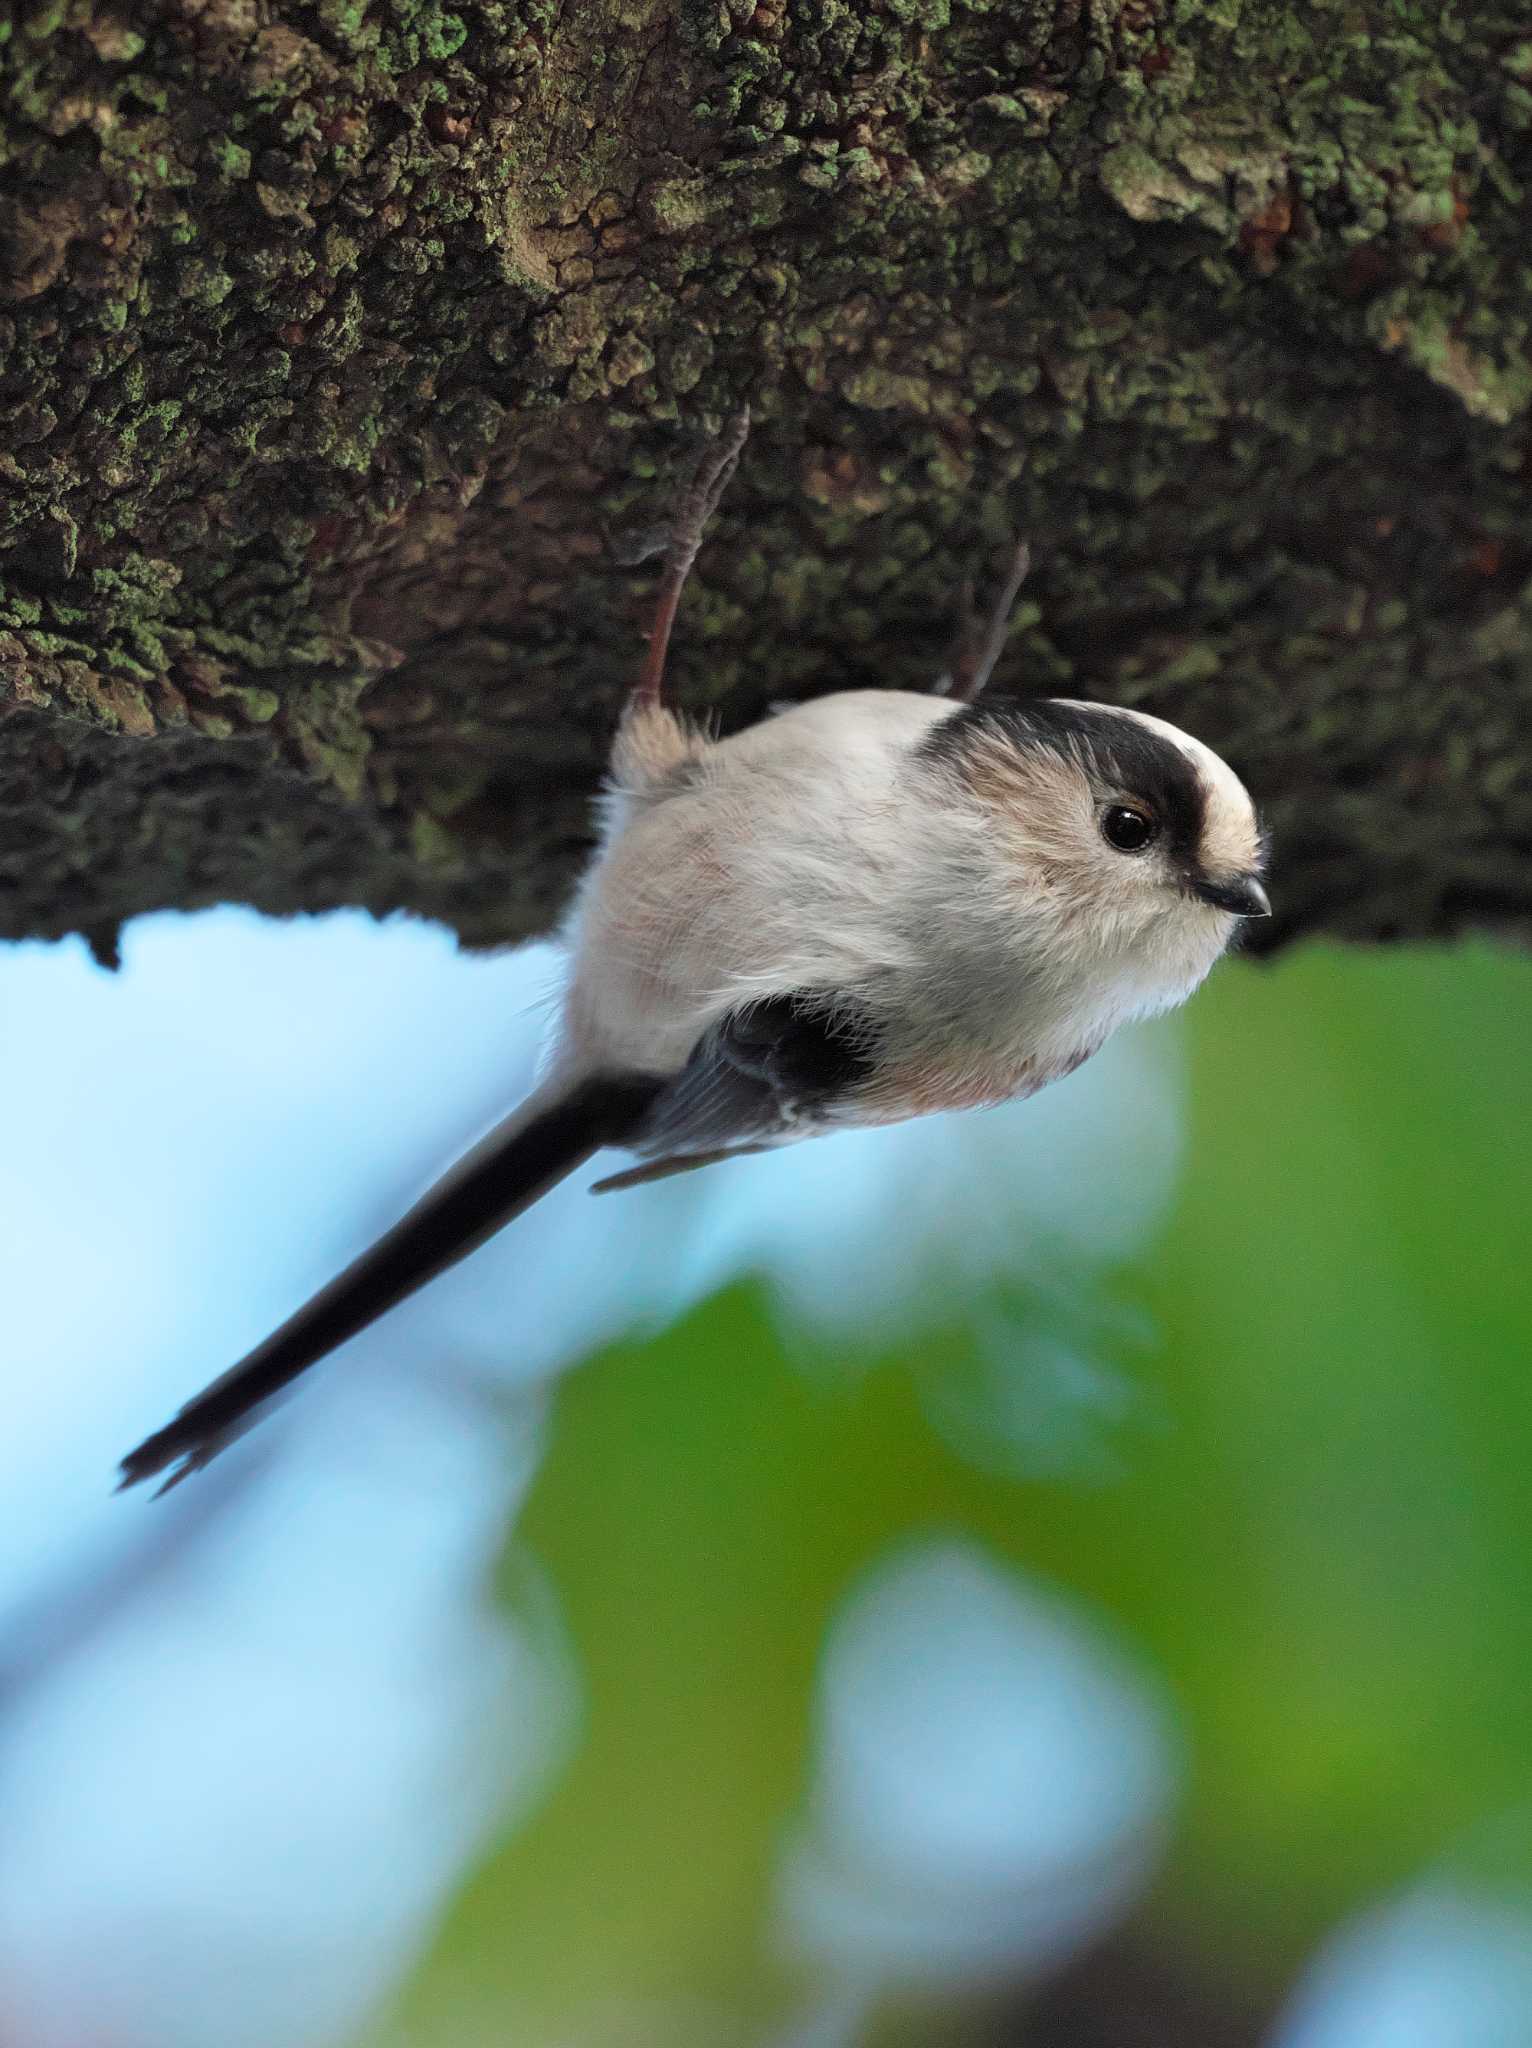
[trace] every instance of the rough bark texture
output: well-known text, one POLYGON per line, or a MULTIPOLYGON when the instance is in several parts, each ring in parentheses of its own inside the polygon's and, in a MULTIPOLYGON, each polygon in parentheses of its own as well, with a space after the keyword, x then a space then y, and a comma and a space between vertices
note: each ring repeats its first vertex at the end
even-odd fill
POLYGON ((1004 680, 1152 706, 1228 751, 1265 801, 1279 849, 1277 939, 1316 930, 1372 937, 1532 929, 1532 509, 1528 499, 1532 40, 1522 8, 1412 0, 140 0, 27 0, 0 23, 0 934, 110 933, 131 912, 236 898, 272 910, 409 906, 489 943, 543 927, 568 879, 653 574, 616 567, 610 537, 655 519, 705 427, 748 396, 758 426, 682 617, 676 667, 684 700, 741 723, 770 700, 866 682, 920 687, 940 661, 960 580, 1021 528, 1039 551, 1004 680))

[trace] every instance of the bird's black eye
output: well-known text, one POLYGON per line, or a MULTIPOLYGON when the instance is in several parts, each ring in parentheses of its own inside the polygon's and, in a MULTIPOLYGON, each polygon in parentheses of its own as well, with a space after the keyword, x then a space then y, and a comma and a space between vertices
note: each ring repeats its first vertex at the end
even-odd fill
POLYGON ((1154 818, 1142 810, 1126 805, 1110 805, 1101 814, 1100 829, 1108 844, 1119 852, 1132 854, 1143 851, 1159 836, 1159 824, 1154 818))

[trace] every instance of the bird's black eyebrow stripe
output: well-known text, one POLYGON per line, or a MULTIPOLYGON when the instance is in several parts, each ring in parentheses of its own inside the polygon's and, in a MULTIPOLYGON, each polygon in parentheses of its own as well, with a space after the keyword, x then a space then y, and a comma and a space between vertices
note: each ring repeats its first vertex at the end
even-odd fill
POLYGON ((1176 858, 1195 864, 1205 818, 1207 792, 1194 763, 1178 745, 1131 717, 1106 707, 1080 707, 1053 699, 1036 699, 1007 703, 977 703, 960 707, 925 735, 918 750, 925 759, 963 768, 976 742, 998 738, 1029 750, 1046 750, 1083 767, 1104 795, 1116 794, 1142 800, 1160 821, 1176 858))

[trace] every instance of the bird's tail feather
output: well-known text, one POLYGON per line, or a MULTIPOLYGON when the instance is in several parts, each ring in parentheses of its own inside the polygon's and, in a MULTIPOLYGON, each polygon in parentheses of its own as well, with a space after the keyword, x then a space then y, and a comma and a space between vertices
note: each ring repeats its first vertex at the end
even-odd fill
POLYGON ((174 1466, 163 1492, 202 1466, 249 1426, 260 1406, 309 1367, 482 1243, 605 1144, 621 1143, 640 1121, 663 1084, 644 1076, 610 1076, 539 1090, 441 1178, 397 1224, 235 1366, 216 1379, 122 1461, 120 1487, 131 1486, 174 1466))

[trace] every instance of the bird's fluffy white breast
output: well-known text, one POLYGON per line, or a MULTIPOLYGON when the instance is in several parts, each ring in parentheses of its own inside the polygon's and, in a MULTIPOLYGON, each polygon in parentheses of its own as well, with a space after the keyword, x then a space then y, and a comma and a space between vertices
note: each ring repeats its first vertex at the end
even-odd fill
POLYGON ((679 1066, 709 1023, 749 997, 805 987, 849 989, 912 964, 897 908, 907 893, 913 852, 899 792, 915 745, 953 707, 941 699, 900 692, 840 693, 784 712, 694 755, 670 792, 618 803, 608 840, 585 879, 566 934, 572 956, 565 1026, 580 1065, 679 1066))

